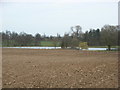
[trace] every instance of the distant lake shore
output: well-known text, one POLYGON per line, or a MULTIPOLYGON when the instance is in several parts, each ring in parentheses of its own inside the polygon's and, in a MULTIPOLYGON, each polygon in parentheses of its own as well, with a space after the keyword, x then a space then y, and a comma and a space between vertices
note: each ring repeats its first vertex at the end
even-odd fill
MULTIPOLYGON (((17 48, 30 49, 61 49, 61 47, 1 47, 4 48, 17 48)), ((89 48, 86 50, 106 50, 108 48, 89 48)), ((112 48, 110 49, 114 49, 116 48, 112 48)), ((87 49, 82 49, 85 50, 87 49)), ((69 46, 68 48, 70 48, 69 46)))

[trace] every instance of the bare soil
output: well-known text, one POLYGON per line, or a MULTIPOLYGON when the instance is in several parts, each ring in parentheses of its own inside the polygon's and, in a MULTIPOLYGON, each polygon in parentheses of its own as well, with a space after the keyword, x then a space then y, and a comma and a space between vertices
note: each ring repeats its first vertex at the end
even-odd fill
POLYGON ((4 48, 2 54, 2 87, 5 88, 117 88, 118 86, 118 52, 107 52, 89 51, 69 50, 52 50, 24 49, 10 49, 4 48))
POLYGON ((0 89, 2 89, 2 48, 0 48, 0 89))

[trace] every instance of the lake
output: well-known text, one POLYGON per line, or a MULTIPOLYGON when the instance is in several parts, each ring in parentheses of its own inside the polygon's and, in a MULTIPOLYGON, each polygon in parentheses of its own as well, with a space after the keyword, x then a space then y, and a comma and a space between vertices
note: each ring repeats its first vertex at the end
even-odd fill
MULTIPOLYGON (((31 49, 61 49, 61 47, 55 47, 57 48, 53 47, 2 47, 5 48, 18 48, 31 49)), ((108 48, 88 48, 88 50, 106 50, 108 48)), ((112 49, 114 49, 113 47, 112 49)))

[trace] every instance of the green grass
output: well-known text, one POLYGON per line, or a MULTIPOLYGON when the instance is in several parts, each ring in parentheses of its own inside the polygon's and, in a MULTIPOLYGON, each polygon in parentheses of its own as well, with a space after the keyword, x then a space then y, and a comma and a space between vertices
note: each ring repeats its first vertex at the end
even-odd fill
MULTIPOLYGON (((45 47, 55 47, 54 42, 55 41, 40 41, 38 46, 45 47)), ((11 45, 7 46, 7 41, 2 42, 2 46, 0 43, 0 46, 7 47, 16 47, 21 45, 17 44, 15 45, 17 46, 14 46, 15 42, 16 41, 13 40, 9 41, 9 44, 11 45)), ((88 48, 109 48, 106 46, 88 46, 88 48)), ((58 41, 56 47, 61 47, 61 42, 58 41)), ((31 44, 27 45, 28 46, 34 47, 35 46, 33 41, 31 44)), ((111 46, 111 48, 120 48, 120 46, 111 46)))
POLYGON ((107 48, 107 46, 87 46, 90 48, 107 48))
MULTIPOLYGON (((54 41, 40 41, 38 46, 45 47, 55 47, 55 43, 54 41)), ((5 41, 1 43, 3 44, 0 46, 7 47, 16 47, 21 45, 16 44, 18 45, 14 46, 15 41, 14 43, 14 41, 10 41, 9 44, 11 45, 7 46, 7 42, 5 41)), ((60 47, 61 46, 61 42, 55 42, 58 44, 56 44, 56 47, 60 47)), ((31 43, 30 45, 26 45, 29 46, 34 47, 35 46, 34 43, 35 42, 31 43)))

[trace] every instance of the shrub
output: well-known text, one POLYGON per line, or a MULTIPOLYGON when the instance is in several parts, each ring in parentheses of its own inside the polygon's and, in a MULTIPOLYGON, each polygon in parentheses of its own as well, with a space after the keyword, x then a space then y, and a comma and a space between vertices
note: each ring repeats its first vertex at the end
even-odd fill
POLYGON ((80 44, 79 42, 79 47, 82 49, 88 49, 88 47, 87 42, 81 42, 80 44))

